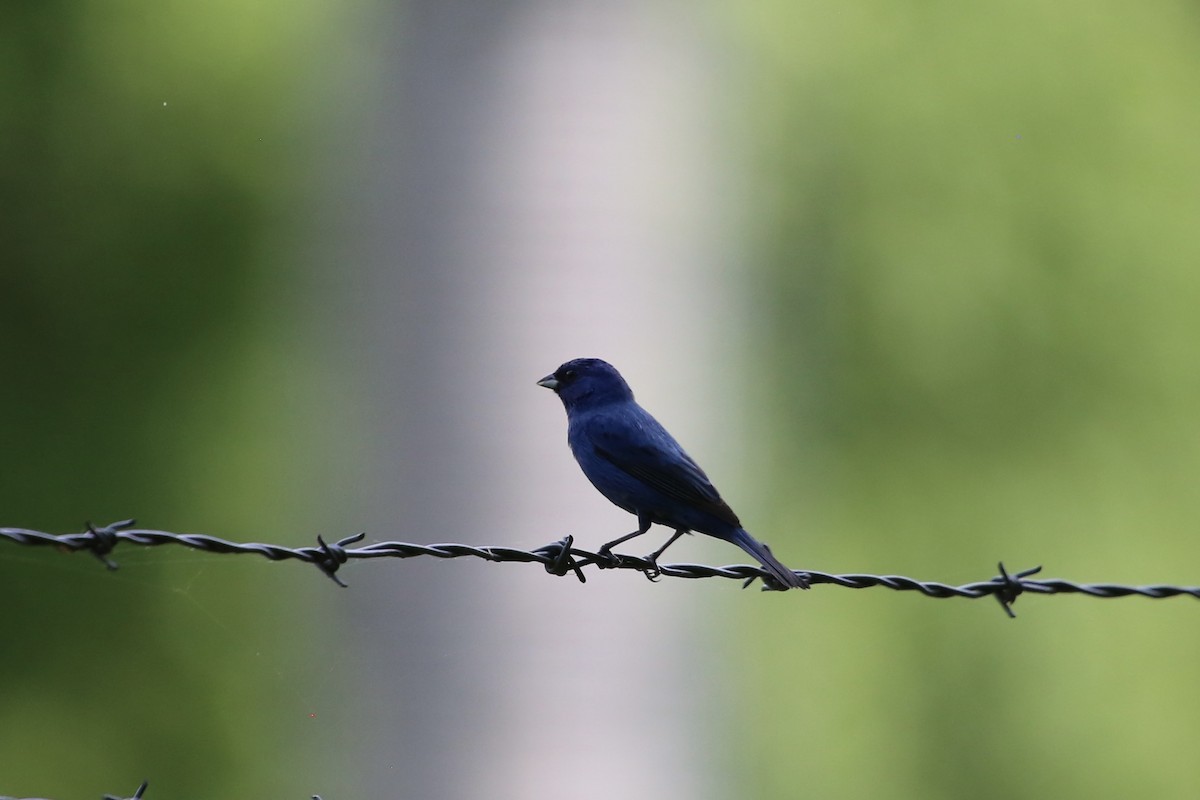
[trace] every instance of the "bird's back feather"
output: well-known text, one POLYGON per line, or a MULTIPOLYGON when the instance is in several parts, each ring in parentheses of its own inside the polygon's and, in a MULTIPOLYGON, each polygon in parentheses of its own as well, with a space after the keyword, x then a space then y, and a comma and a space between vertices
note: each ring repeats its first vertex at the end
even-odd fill
POLYGON ((647 412, 634 401, 592 412, 579 412, 570 420, 572 447, 584 470, 602 492, 619 505, 627 506, 613 498, 601 484, 612 469, 632 479, 631 485, 645 487, 639 508, 630 510, 648 515, 655 522, 726 538, 741 525, 737 516, 723 500, 705 473, 668 432, 647 412), (608 470, 587 462, 589 455, 609 466, 608 470))

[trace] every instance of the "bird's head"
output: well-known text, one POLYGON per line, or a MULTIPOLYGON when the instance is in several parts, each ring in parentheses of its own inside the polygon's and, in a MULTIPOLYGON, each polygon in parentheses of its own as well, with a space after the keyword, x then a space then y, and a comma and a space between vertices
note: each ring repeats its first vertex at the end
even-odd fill
POLYGON ((613 366, 602 360, 593 358, 582 358, 565 362, 553 373, 539 380, 537 384, 556 392, 568 411, 578 408, 595 408, 610 403, 629 401, 633 400, 633 393, 621 375, 613 366))

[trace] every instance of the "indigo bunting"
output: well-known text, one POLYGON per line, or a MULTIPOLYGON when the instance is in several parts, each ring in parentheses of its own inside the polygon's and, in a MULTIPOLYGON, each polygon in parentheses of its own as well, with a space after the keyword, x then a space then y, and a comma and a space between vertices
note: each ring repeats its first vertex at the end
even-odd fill
POLYGON ((536 383, 557 393, 568 416, 568 444, 584 474, 608 500, 637 517, 638 530, 605 544, 599 552, 608 556, 612 547, 647 532, 653 523, 673 527, 675 534, 647 559, 654 561, 684 533, 694 531, 732 542, 757 560, 781 588, 808 588, 807 578, 784 567, 765 545, 750 536, 729 506, 723 501, 705 473, 660 423, 637 403, 629 386, 616 369, 600 359, 586 358, 569 361, 536 383))

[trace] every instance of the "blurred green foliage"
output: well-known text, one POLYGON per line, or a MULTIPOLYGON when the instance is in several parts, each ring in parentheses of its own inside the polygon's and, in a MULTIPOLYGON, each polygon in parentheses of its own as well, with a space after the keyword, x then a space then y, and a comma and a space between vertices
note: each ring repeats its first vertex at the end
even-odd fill
MULTIPOLYGON (((295 484, 305 479, 304 468, 261 460, 264 447, 278 457, 304 426, 286 424, 302 413, 287 396, 306 376, 293 351, 279 346, 291 301, 275 244, 294 224, 299 177, 287 168, 312 140, 296 133, 310 112, 301 108, 313 34, 321 19, 314 4, 82 2, 24 0, 0 6, 0 208, 0 300, 4 321, 0 345, 0 439, 5 453, 0 498, 5 524, 63 532, 136 514, 158 528, 235 531, 254 526, 259 536, 286 540, 297 515, 295 484)), ((110 576, 86 555, 51 557, 6 549, 0 571, 8 602, 0 632, 6 655, 0 662, 0 793, 57 797, 97 796, 104 791, 131 793, 145 775, 128 773, 129 764, 143 764, 160 791, 185 790, 190 797, 265 796, 286 784, 289 768, 245 770, 255 742, 283 737, 305 718, 256 649, 282 656, 298 649, 278 628, 285 604, 261 576, 230 564, 218 575, 190 556, 143 561, 133 549, 117 558, 126 568, 110 576), (238 713, 251 701, 276 716, 238 713), (259 583, 253 598, 244 591, 252 574, 259 583), (253 604, 253 620, 231 626, 253 604)), ((303 603, 304 589, 290 589, 288 603, 303 603)))
MULTIPOLYGON (((774 528, 793 539, 777 549, 821 570, 886 572, 957 582, 987 578, 1001 557, 1013 569, 1045 563, 1047 574, 1087 581, 1195 584, 1200 464, 1197 351, 1200 340, 1200 180, 1200 51, 1194 45, 1200 17, 1192 4, 759 3, 733 10, 749 122, 760 156, 754 212, 765 271, 757 301, 773 309, 760 331, 769 407, 754 441, 774 442, 762 500, 777 510, 774 528)), ((743 750, 765 796, 1005 797, 1195 796, 1200 770, 1191 753, 1200 731, 1194 603, 1022 597, 1010 622, 994 604, 816 590, 797 621, 793 607, 753 626, 757 638, 795 633, 788 654, 759 667, 764 720, 743 750)))

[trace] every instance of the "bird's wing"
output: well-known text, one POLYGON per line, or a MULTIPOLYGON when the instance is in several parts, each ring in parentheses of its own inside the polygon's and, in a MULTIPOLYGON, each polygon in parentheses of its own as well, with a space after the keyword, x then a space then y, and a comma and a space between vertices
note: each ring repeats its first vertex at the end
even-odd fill
POLYGON ((740 520, 723 500, 705 473, 659 423, 643 411, 644 417, 637 421, 638 435, 634 437, 626 426, 598 426, 592 430, 592 442, 596 454, 613 465, 671 498, 690 505, 736 527, 740 527, 740 520))

